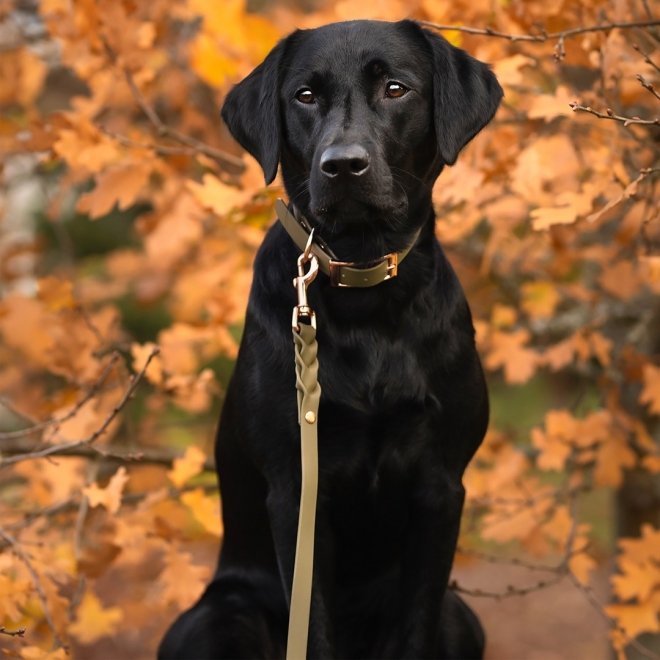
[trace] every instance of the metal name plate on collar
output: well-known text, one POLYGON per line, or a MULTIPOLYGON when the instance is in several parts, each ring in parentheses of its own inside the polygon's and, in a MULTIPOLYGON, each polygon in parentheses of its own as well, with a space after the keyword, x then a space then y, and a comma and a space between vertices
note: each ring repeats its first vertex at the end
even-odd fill
MULTIPOLYGON (((397 276, 399 265, 408 254, 419 237, 419 230, 407 248, 399 252, 393 252, 368 262, 354 262, 340 261, 328 246, 318 238, 312 244, 311 251, 318 259, 320 270, 329 276, 332 286, 343 288, 361 288, 374 286, 397 276)), ((291 212, 283 200, 277 199, 275 209, 279 220, 291 238, 301 251, 305 250, 312 229, 304 218, 299 218, 291 212)))

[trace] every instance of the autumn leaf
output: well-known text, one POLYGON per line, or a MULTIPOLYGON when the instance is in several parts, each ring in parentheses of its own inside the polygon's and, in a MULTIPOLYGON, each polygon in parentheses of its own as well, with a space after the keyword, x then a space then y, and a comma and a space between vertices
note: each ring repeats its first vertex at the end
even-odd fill
POLYGON ((594 470, 594 477, 597 484, 604 486, 609 486, 616 487, 620 485, 623 479, 623 475, 625 468, 632 468, 636 463, 637 459, 635 453, 620 434, 614 434, 604 442, 603 442, 598 451, 596 457, 596 464, 594 470))
POLYGON ((90 644, 103 637, 113 635, 118 631, 119 625, 123 618, 123 613, 119 607, 104 608, 98 597, 92 591, 87 591, 78 607, 76 620, 69 627, 68 632, 72 635, 82 644, 90 644))
POLYGON ((212 497, 204 493, 203 489, 199 488, 182 494, 181 500, 185 505, 189 507, 196 520, 203 526, 206 531, 215 536, 220 536, 223 530, 220 513, 220 509, 218 497, 212 497))
POLYGON ((48 310, 56 312, 65 309, 72 309, 75 305, 75 301, 73 293, 73 282, 57 278, 53 276, 49 276, 38 280, 38 297, 46 306, 48 310))
POLYGON ((648 363, 643 369, 643 388, 640 394, 640 401, 648 406, 650 412, 656 415, 660 415, 660 368, 648 363))
POLYGON ((136 202, 137 197, 143 192, 148 182, 152 169, 149 161, 140 161, 110 168, 97 176, 95 189, 90 192, 83 194, 78 201, 77 208, 80 212, 88 214, 92 218, 98 218, 107 214, 117 205, 120 210, 124 210, 136 202))
POLYGON ((109 513, 116 514, 121 506, 121 499, 123 490, 129 478, 126 468, 122 466, 115 473, 105 487, 100 487, 95 483, 88 486, 83 489, 83 493, 88 499, 91 507, 102 506, 107 509, 109 513))
POLYGON ((203 469, 206 458, 206 454, 199 448, 195 446, 189 446, 182 457, 174 459, 172 469, 167 472, 167 476, 174 485, 179 488, 192 478, 200 473, 203 469))
POLYGON ((163 571, 160 578, 160 582, 162 586, 162 598, 165 603, 175 603, 180 610, 187 608, 200 596, 206 584, 210 571, 208 567, 194 564, 190 553, 181 551, 175 547, 166 555, 163 571))
POLYGON ((242 190, 234 186, 227 185, 211 174, 205 174, 201 184, 191 181, 187 182, 187 187, 196 199, 205 207, 211 210, 219 216, 225 216, 229 211, 246 203, 251 197, 253 193, 251 190, 242 190))
POLYGON ((604 607, 604 611, 612 618, 616 620, 617 624, 621 627, 629 638, 633 639, 643 632, 656 632, 660 631, 660 627, 657 614, 658 611, 657 604, 651 601, 640 604, 617 604, 604 607))
MULTIPOLYGON (((131 345, 131 353, 133 360, 133 367, 136 372, 141 371, 146 364, 149 357, 153 355, 154 351, 158 349, 157 345, 151 342, 140 344, 135 343, 131 345)), ((152 383, 159 386, 163 381, 163 369, 162 362, 159 355, 155 355, 151 360, 145 373, 146 378, 152 383)))
POLYGON ((499 332, 494 332, 490 340, 490 349, 485 360, 486 366, 491 369, 503 368, 506 381, 513 384, 526 382, 535 372, 539 360, 536 352, 525 347, 530 337, 529 332, 523 328, 509 333, 499 332))
POLYGON ((660 588, 660 567, 653 561, 639 563, 624 555, 620 557, 617 562, 619 574, 612 576, 611 581, 617 596, 623 600, 629 600, 635 598, 640 602, 647 601, 653 591, 660 588))
POLYGON ((575 96, 569 93, 568 89, 564 86, 559 85, 553 94, 540 95, 535 97, 528 111, 528 115, 530 119, 537 119, 542 118, 547 122, 559 116, 568 116, 574 113, 570 106, 570 102, 575 100, 575 96))
POLYGON ((597 566, 597 562, 588 554, 585 552, 580 552, 571 555, 568 562, 568 566, 571 572, 580 584, 587 586, 589 583, 591 574, 597 566))
POLYGON ((539 281, 537 282, 528 282, 522 285, 521 289, 522 297, 522 301, 521 306, 530 317, 535 318, 546 318, 551 316, 554 312, 561 298, 556 286, 548 282, 539 281))

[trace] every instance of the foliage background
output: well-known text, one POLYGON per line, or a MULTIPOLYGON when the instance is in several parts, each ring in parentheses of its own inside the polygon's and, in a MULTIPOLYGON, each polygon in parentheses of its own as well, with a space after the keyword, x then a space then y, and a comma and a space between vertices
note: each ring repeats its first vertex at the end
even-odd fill
POLYGON ((254 251, 271 219, 279 185, 265 191, 260 170, 232 141, 217 114, 226 90, 258 64, 278 39, 293 29, 353 18, 417 19, 445 26, 444 37, 493 65, 507 95, 495 120, 440 177, 435 192, 437 231, 467 290, 491 387, 494 417, 486 441, 466 477, 468 498, 453 587, 464 593, 486 623, 490 658, 606 657, 612 647, 623 657, 660 657, 660 543, 660 224, 656 199, 659 141, 660 23, 647 0, 474 0, 252 1, 158 0, 0 0, 0 294, 0 647, 9 658, 152 657, 158 640, 175 613, 193 603, 211 574, 222 532, 211 458, 214 426, 239 340, 254 251))

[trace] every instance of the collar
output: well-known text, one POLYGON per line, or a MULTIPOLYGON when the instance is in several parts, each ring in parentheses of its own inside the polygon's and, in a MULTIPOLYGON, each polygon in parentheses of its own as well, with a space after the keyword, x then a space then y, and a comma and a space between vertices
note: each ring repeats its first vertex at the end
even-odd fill
MULTIPOLYGON (((361 288, 374 286, 397 276, 398 266, 408 254, 419 237, 420 230, 418 230, 409 246, 399 252, 393 252, 376 259, 366 262, 350 262, 340 261, 327 244, 319 237, 315 235, 311 250, 318 259, 320 269, 330 277, 331 286, 361 288)), ((293 241, 301 251, 305 250, 311 230, 309 223, 304 217, 292 213, 282 199, 278 199, 275 204, 276 213, 280 222, 293 241)))

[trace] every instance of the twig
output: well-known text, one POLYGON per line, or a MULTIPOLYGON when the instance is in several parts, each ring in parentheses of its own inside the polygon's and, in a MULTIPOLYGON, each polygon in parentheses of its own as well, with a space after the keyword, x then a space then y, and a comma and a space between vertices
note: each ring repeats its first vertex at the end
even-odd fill
MULTIPOLYGON (((75 417, 79 412, 99 391, 105 382, 119 358, 119 354, 115 352, 111 356, 111 358, 99 377, 93 384, 82 398, 75 404, 71 410, 61 417, 53 418, 32 424, 32 426, 14 431, 0 432, 0 441, 9 440, 29 436, 50 426, 57 427, 75 417)), ((1 444, 0 453, 6 453, 6 447, 1 444)))
MULTIPOLYGON (((103 434, 128 401, 145 375, 151 361, 160 352, 156 346, 148 356, 142 369, 132 377, 131 382, 120 400, 114 407, 98 429, 86 438, 65 443, 58 444, 5 458, 0 461, 0 469, 20 462, 65 453, 83 447, 91 447, 96 440, 103 434)), ((103 453, 99 449, 98 453, 103 453)))
MULTIPOLYGON (((226 169, 235 174, 241 174, 246 169, 243 160, 239 158, 189 136, 167 125, 149 104, 136 83, 132 74, 127 68, 122 67, 122 72, 136 102, 149 121, 155 128, 159 136, 168 137, 190 148, 215 160, 226 169)), ((106 53, 111 61, 118 67, 117 54, 105 38, 101 37, 106 53)))
POLYGON ((658 99, 660 100, 660 95, 655 89, 652 83, 648 82, 641 74, 637 74, 636 77, 640 84, 651 93, 658 99))
POLYGON ((606 108, 606 114, 595 110, 589 106, 584 106, 576 102, 570 102, 569 105, 574 112, 585 112, 602 119, 608 119, 620 122, 626 127, 633 124, 644 125, 653 125, 660 126, 660 118, 650 119, 643 119, 639 117, 627 117, 615 114, 610 108, 606 108))
POLYGON ((647 53, 637 44, 633 42, 632 46, 635 50, 641 54, 645 62, 651 66, 658 72, 660 72, 660 66, 651 59, 648 53, 647 53))
POLYGON ((13 637, 24 637, 26 630, 25 628, 20 628, 16 630, 7 630, 4 626, 0 626, 0 634, 2 634, 13 637))
MULTIPOLYGON (((63 448, 48 455, 52 457, 78 457, 103 460, 109 462, 138 462, 142 464, 160 465, 166 467, 172 467, 173 461, 181 456, 177 453, 147 449, 141 449, 127 453, 114 452, 111 448, 102 448, 81 446, 71 448, 63 448)), ((24 455, 54 447, 52 444, 45 447, 30 447, 24 442, 15 442, 11 444, 2 446, 2 454, 8 457, 24 455)), ((207 460, 204 465, 204 471, 214 471, 214 461, 207 460)))
POLYGON ((462 594, 477 597, 493 598, 497 600, 514 596, 524 596, 537 591, 542 590, 555 585, 562 581, 568 573, 562 569, 561 571, 557 571, 555 576, 547 580, 541 580, 536 583, 526 587, 516 587, 512 585, 508 585, 505 591, 489 591, 478 588, 474 589, 463 587, 455 580, 450 581, 449 588, 462 594))
POLYGON ((565 54, 564 45, 565 40, 584 33, 609 31, 616 28, 625 29, 660 26, 660 20, 649 20, 647 21, 623 22, 614 22, 597 25, 575 28, 554 32, 542 32, 538 35, 505 33, 491 28, 479 28, 468 26, 461 26, 420 21, 422 25, 438 30, 456 31, 471 34, 505 39, 515 43, 519 41, 541 43, 552 41, 558 42, 555 48, 555 59, 563 59, 565 54))
POLYGON ((59 635, 51 615, 46 594, 41 583, 41 579, 33 565, 29 557, 20 546, 19 542, 12 536, 0 528, 0 537, 7 545, 11 547, 12 551, 20 561, 24 564, 32 579, 33 585, 42 606, 45 619, 49 628, 51 629, 56 645, 60 647, 64 645, 59 635))

